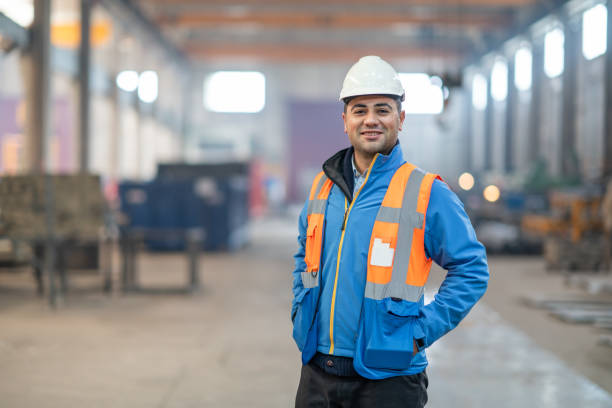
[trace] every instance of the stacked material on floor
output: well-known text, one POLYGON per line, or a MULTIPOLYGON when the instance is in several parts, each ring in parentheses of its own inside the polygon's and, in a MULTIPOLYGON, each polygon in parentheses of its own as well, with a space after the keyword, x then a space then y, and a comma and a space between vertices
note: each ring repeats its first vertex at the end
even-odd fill
POLYGON ((42 238, 49 234, 49 223, 47 217, 47 209, 52 215, 52 232, 55 237, 77 239, 81 238, 90 239, 97 238, 104 223, 105 202, 102 193, 99 176, 88 174, 77 174, 75 175, 31 175, 5 176, 0 179, 0 234, 13 238, 24 239, 31 239, 42 238))

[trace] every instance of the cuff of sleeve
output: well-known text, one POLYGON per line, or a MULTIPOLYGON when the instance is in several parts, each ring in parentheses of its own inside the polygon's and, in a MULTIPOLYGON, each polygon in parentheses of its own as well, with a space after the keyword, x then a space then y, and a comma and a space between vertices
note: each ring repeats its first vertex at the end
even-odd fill
POLYGON ((415 322, 413 330, 413 335, 417 348, 419 352, 426 348, 425 335, 424 331, 419 320, 415 320, 415 322))

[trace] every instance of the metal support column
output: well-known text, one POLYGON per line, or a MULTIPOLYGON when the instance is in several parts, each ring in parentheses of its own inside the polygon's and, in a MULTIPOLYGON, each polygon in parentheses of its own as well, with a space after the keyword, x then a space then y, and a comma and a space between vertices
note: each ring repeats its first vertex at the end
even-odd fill
POLYGON ((27 170, 32 173, 43 174, 45 167, 45 153, 49 130, 50 66, 50 14, 51 4, 50 0, 34 0, 34 19, 31 30, 31 41, 30 59, 31 63, 30 78, 31 87, 28 93, 28 103, 30 113, 28 123, 29 127, 27 149, 27 170))
POLYGON ((505 113, 505 122, 504 155, 504 160, 505 164, 504 168, 504 172, 508 173, 513 171, 515 169, 514 146, 514 140, 516 136, 514 130, 514 116, 517 90, 514 84, 514 77, 515 69, 514 58, 509 58, 507 62, 508 73, 507 78, 507 93, 505 113))
POLYGON ((91 15, 91 0, 81 0, 81 38, 79 54, 79 134, 80 141, 79 162, 79 168, 82 173, 88 172, 89 162, 90 119, 90 58, 91 54, 90 39, 91 15))
POLYGON ((49 115, 50 87, 50 22, 51 0, 34 0, 34 19, 31 30, 32 37, 30 79, 31 87, 28 93, 28 103, 31 116, 28 118, 29 126, 27 150, 28 158, 28 170, 32 173, 44 176, 44 196, 46 231, 44 239, 44 269, 48 275, 49 285, 49 300, 51 307, 56 307, 55 271, 57 255, 57 244, 55 234, 55 224, 54 187, 51 175, 45 175, 48 145, 50 114, 49 115))
POLYGON ((576 160, 576 114, 577 109, 576 102, 577 80, 577 61, 579 57, 579 45, 581 42, 581 33, 579 21, 578 22, 576 17, 568 19, 565 23, 564 60, 564 67, 562 87, 562 108, 561 151, 561 174, 566 177, 576 176, 578 172, 576 160))
POLYGON ((192 105, 193 89, 197 89, 194 82, 194 76, 191 70, 189 68, 189 72, 185 74, 184 78, 182 81, 182 106, 180 118, 181 122, 180 127, 180 144, 181 142, 180 150, 180 161, 186 161, 187 157, 188 140, 191 129, 192 113, 192 105))
POLYGON ((612 2, 608 0, 607 9, 607 51, 605 54, 605 72, 604 76, 605 80, 605 105, 604 109, 605 115, 604 155, 603 172, 604 179, 612 179, 612 2))
POLYGON ((528 162, 533 163, 539 159, 541 154, 540 149, 540 126, 541 104, 541 93, 543 77, 544 51, 542 41, 532 43, 532 76, 531 99, 531 104, 529 112, 529 136, 530 142, 527 144, 531 147, 528 150, 529 158, 528 162))
POLYGON ((493 150, 493 130, 494 128, 493 123, 495 112, 494 101, 491 95, 491 70, 489 69, 486 74, 487 88, 487 103, 484 114, 485 116, 485 130, 484 141, 485 145, 484 152, 485 156, 484 161, 484 170, 489 171, 493 169, 493 162, 492 158, 493 150))
POLYGON ((473 133, 474 129, 473 116, 474 109, 472 101, 473 95, 472 97, 473 89, 472 82, 465 86, 465 73, 464 75, 464 89, 465 93, 464 116, 466 118, 465 135, 465 144, 466 148, 464 157, 466 161, 464 169, 473 174, 475 173, 474 158, 474 138, 473 133))

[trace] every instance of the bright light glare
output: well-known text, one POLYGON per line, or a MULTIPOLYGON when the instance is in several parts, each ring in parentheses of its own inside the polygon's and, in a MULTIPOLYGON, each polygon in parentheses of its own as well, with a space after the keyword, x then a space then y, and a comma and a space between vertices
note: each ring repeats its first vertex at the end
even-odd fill
POLYGON ((589 60, 593 59, 605 53, 607 48, 607 8, 602 3, 591 8, 583 13, 582 49, 585 59, 589 60))
POLYGON ((474 107, 478 110, 485 110, 487 105, 487 81, 485 77, 481 74, 476 74, 473 79, 472 88, 472 103, 474 107))
POLYGON ((122 71, 117 75, 116 82, 117 86, 121 89, 127 92, 131 92, 135 91, 138 87, 139 83, 139 76, 137 72, 132 70, 125 70, 127 71, 122 71))
POLYGON ((150 103, 154 102, 157 98, 158 94, 158 74, 154 71, 145 71, 140 74, 138 89, 138 96, 141 101, 146 103, 150 103))
POLYGON ((498 59, 494 64, 491 75, 491 95, 495 101, 502 101, 506 99, 508 90, 508 69, 507 64, 504 60, 498 59))
POLYGON ((515 72, 514 81, 516 88, 522 91, 530 90, 532 82, 532 54, 531 49, 526 46, 523 46, 517 50, 515 56, 515 72))
POLYGON ((215 112, 240 113, 256 113, 261 111, 265 105, 265 77, 263 73, 254 71, 218 71, 207 77, 204 82, 204 106, 208 109, 215 112))
POLYGON ((468 191, 472 189, 475 183, 474 177, 470 174, 470 173, 466 172, 462 174, 461 174, 458 181, 459 182, 459 186, 464 190, 468 191))
POLYGON ((34 17, 34 8, 32 0, 22 0, 18 1, 12 0, 0 0, 0 11, 12 20, 23 27, 28 27, 32 24, 34 17))
POLYGON ((403 87, 406 91, 405 100, 402 105, 403 108, 407 114, 437 114, 442 113, 444 102, 443 92, 441 86, 441 79, 438 77, 430 77, 424 73, 400 73, 399 77, 403 87))
POLYGON ((553 78, 558 76, 564 72, 564 33, 559 27, 548 32, 545 37, 544 52, 544 71, 549 78, 553 78))
POLYGON ((483 194, 484 198, 488 201, 490 202, 494 202, 498 200, 500 196, 500 191, 498 187, 494 185, 489 185, 484 189, 483 194))

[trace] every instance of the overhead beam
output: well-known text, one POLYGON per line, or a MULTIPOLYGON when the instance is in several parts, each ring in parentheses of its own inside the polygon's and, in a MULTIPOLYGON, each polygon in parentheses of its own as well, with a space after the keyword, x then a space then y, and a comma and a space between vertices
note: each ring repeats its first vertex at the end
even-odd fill
POLYGON ((157 23, 163 26, 170 26, 185 28, 205 28, 235 25, 253 24, 267 28, 289 27, 310 28, 350 28, 369 27, 384 28, 389 25, 402 24, 419 25, 468 26, 483 29, 502 29, 513 22, 508 17, 499 15, 425 15, 392 13, 384 14, 363 14, 347 13, 331 15, 313 12, 261 12, 247 13, 243 15, 232 15, 231 13, 215 12, 196 13, 190 12, 185 12, 172 15, 167 14, 157 19, 157 23))
POLYGON ((409 58, 439 58, 455 62, 459 61, 464 54, 456 48, 450 49, 417 48, 383 47, 378 46, 364 47, 355 47, 337 46, 323 47, 312 45, 303 45, 297 46, 293 44, 283 45, 267 45, 261 44, 256 47, 246 44, 233 44, 228 43, 203 46, 198 44, 187 45, 184 50, 193 60, 244 59, 272 62, 338 61, 352 61, 364 55, 378 55, 386 59, 409 58))
POLYGON ((178 48, 163 35, 160 30, 142 11, 138 5, 132 0, 97 0, 112 13, 117 16, 125 16, 130 22, 135 24, 152 38, 154 42, 164 49, 174 62, 180 65, 189 66, 189 61, 179 48, 178 48))
POLYGON ((553 0, 549 2, 541 2, 530 16, 530 17, 520 24, 514 26, 509 30, 500 38, 486 41, 484 49, 478 50, 468 57, 465 60, 462 65, 465 67, 471 64, 478 63, 479 60, 489 53, 495 50, 500 50, 506 42, 520 35, 527 33, 531 26, 549 15, 561 12, 562 8, 571 0, 553 0))

